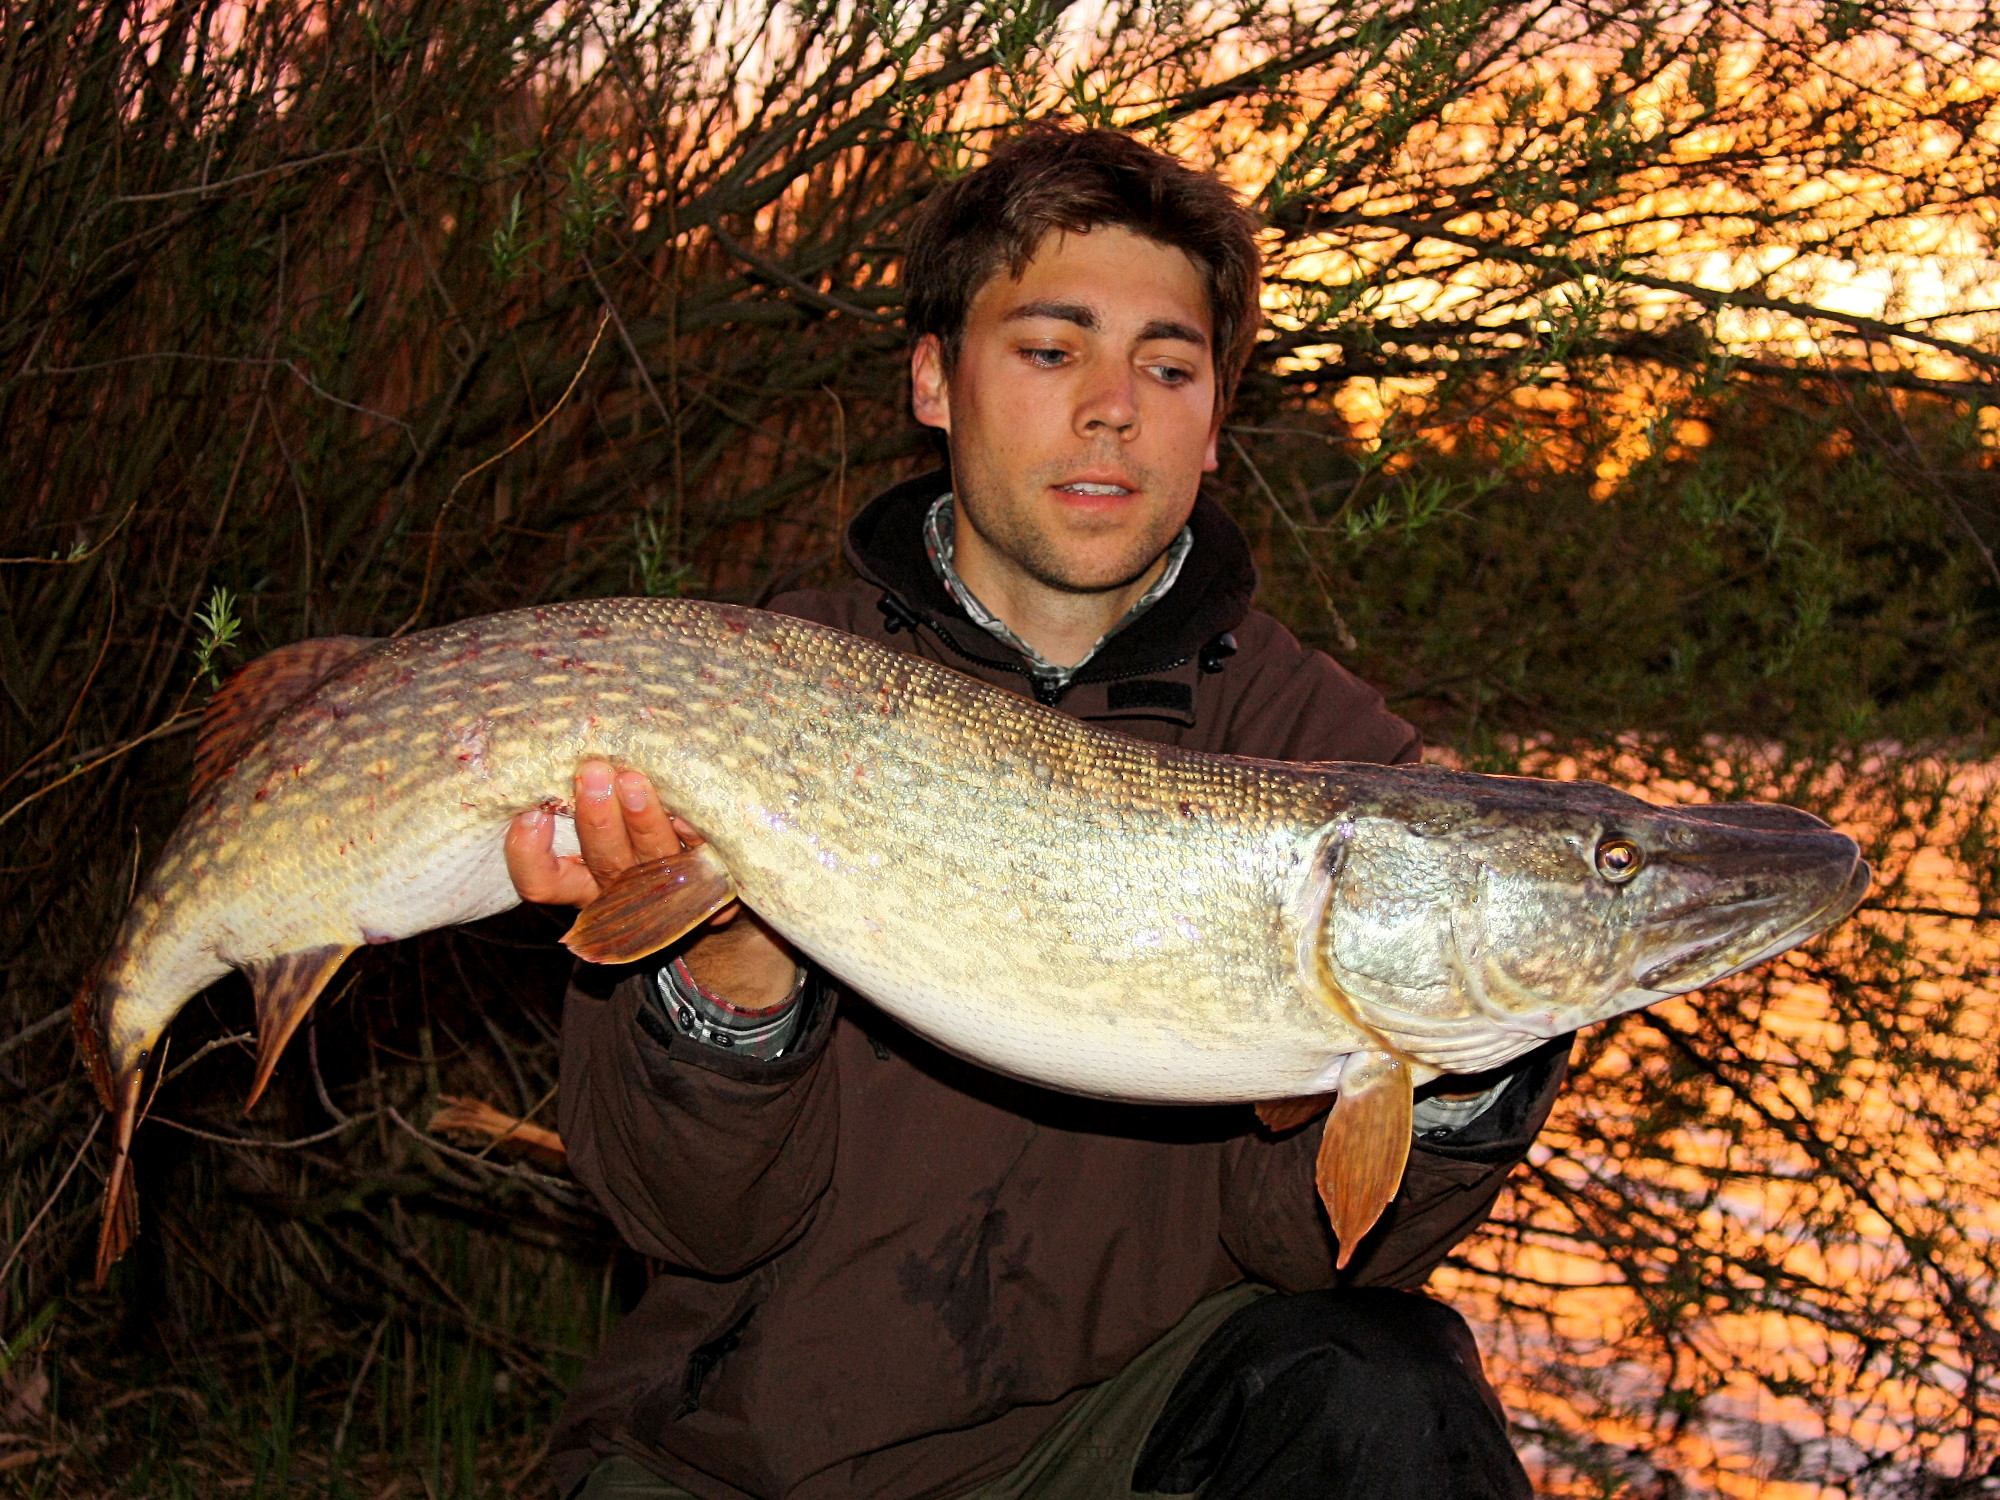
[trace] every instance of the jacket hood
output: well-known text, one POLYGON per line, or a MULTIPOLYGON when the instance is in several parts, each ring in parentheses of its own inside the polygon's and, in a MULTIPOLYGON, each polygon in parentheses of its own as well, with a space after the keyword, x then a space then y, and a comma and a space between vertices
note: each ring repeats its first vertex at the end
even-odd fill
MULTIPOLYGON (((1191 512, 1192 548, 1173 587, 1144 614, 1111 637, 1072 682, 1076 686, 1162 672, 1189 660, 1242 623, 1249 610, 1258 579, 1245 536, 1221 506, 1203 492, 1191 512)), ((899 605, 908 623, 928 625, 955 653, 985 665, 1026 673, 1025 660, 977 625, 953 599, 931 565, 923 540, 923 523, 932 504, 951 487, 949 472, 937 470, 900 483, 871 500, 851 521, 844 539, 845 556, 862 579, 886 591, 883 609, 894 620, 899 605)))

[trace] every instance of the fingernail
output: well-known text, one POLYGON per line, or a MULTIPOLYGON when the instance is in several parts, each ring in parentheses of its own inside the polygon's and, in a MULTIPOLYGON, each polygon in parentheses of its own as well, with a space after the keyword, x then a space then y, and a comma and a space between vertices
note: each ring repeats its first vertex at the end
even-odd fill
POLYGON ((609 797, 612 793, 612 775, 609 767, 601 763, 592 763, 581 769, 577 777, 578 795, 598 799, 609 797))
POLYGON ((649 803, 648 789, 645 779, 635 773, 626 773, 615 779, 620 802, 630 812, 643 812, 649 803))
POLYGON ((550 815, 545 809, 536 808, 523 813, 520 818, 521 824, 525 829, 538 832, 546 823, 550 815))

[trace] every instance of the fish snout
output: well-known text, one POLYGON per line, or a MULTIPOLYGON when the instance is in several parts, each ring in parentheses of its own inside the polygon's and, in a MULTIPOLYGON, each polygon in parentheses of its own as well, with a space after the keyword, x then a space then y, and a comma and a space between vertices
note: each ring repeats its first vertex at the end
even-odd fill
POLYGON ((1701 835, 1658 856, 1665 876, 1660 910, 1642 926, 1646 950, 1634 976, 1641 987, 1664 994, 1685 993, 1776 956, 1820 934, 1848 916, 1865 896, 1873 877, 1856 841, 1797 809, 1758 804, 1743 804, 1700 810, 1718 836, 1701 835))

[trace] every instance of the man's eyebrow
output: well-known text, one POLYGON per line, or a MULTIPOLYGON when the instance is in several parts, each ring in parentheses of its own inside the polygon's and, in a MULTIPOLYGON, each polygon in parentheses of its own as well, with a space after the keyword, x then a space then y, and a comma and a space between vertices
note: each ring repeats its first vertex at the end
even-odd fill
POLYGON ((1055 301, 1033 301, 1016 307, 1009 311, 1004 321, 1045 318, 1068 322, 1088 331, 1096 331, 1100 325, 1098 316, 1094 309, 1085 304, 1055 301))
MULTIPOLYGON (((1102 326, 1094 308, 1082 303, 1043 300, 1026 303, 1009 310, 1004 321, 1046 318, 1067 322, 1094 333, 1102 326)), ((1208 347, 1209 339, 1196 328, 1173 319, 1153 319, 1140 332, 1140 342, 1165 339, 1186 342, 1201 348, 1208 347)))
POLYGON ((1140 342, 1161 339, 1167 339, 1187 342, 1206 349, 1209 341, 1203 333, 1187 324, 1172 320, 1157 319, 1148 323, 1140 333, 1140 342))

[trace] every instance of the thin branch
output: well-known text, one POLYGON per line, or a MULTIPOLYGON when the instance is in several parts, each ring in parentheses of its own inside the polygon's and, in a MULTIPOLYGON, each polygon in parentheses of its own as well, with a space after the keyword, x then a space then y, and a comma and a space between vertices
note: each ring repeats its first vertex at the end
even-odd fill
POLYGON ((109 204, 122 205, 158 202, 219 191, 266 177, 329 161, 364 155, 371 147, 364 145, 331 151, 312 156, 279 163, 211 183, 147 194, 115 196, 108 200, 109 204))
POLYGON ((1910 327, 1796 301, 1753 293, 1715 290, 1694 283, 1635 270, 1626 265, 1610 265, 1584 259, 1553 255, 1452 230, 1440 222, 1401 214, 1376 214, 1357 212, 1330 216, 1314 228, 1387 227, 1414 238, 1430 239, 1474 250, 1485 256, 1557 274, 1568 280, 1586 275, 1675 293, 1712 310, 1735 307, 1777 312, 1806 321, 1830 322, 1884 340, 1907 340, 2000 372, 2000 354, 1991 354, 1970 345, 1916 331, 1910 327))
MULTIPOLYGON (((187 351, 164 350, 147 352, 76 366, 48 366, 20 371, 14 380, 95 373, 117 367, 156 360, 176 360, 198 363, 266 368, 281 368, 289 372, 314 394, 331 403, 390 424, 401 430, 416 451, 417 445, 414 430, 409 423, 386 412, 344 399, 323 388, 293 360, 271 357, 211 355, 187 351)), ((4 561, 44 561, 33 559, 0 559, 4 561)))
POLYGON ((732 255, 768 277, 780 282, 823 309, 839 312, 877 326, 894 326, 898 320, 892 317, 867 311, 843 299, 819 290, 784 268, 758 255, 739 243, 717 223, 708 226, 719 245, 732 255))
POLYGON ((1296 543, 1335 629, 1337 642, 1345 652, 1358 651, 1358 642, 1334 602, 1331 591, 1302 531, 1279 500, 1260 470, 1232 431, 1227 433, 1232 448, 1245 465, 1265 495, 1271 507, 1284 523, 1296 543))
POLYGON ((65 556, 48 558, 22 557, 0 558, 0 565, 51 566, 55 567, 74 566, 87 562, 105 548, 137 510, 139 502, 136 498, 111 529, 95 544, 85 551, 65 556))
POLYGON ((107 1116, 100 1111, 96 1116, 71 1161, 45 1202, 35 1215, 0 1266, 0 1285, 4 1285, 6 1276, 25 1247, 60 1196, 79 1166, 107 1116))
POLYGON ((167 1117, 153 1117, 155 1123, 210 1142, 244 1148, 278 1150, 295 1150, 331 1139, 353 1126, 374 1118, 374 1111, 349 1118, 319 1133, 286 1141, 277 1141, 254 1137, 225 1134, 201 1129, 167 1117))
POLYGON ((422 616, 428 604, 444 521, 462 488, 468 481, 508 456, 528 442, 563 409, 586 373, 610 321, 611 313, 607 307, 583 359, 562 395, 549 411, 504 449, 466 471, 454 485, 441 506, 433 526, 422 585, 416 606, 400 626, 391 633, 391 638, 399 638, 410 630, 422 616))
POLYGON ((122 743, 18 801, 0 815, 0 827, 4 825, 26 807, 69 782, 142 745, 170 734, 201 717, 202 710, 183 710, 153 729, 122 743))
POLYGON ((64 1005, 4 1040, 0 1040, 0 1060, 4 1058, 22 1045, 56 1027, 71 1014, 71 1006, 64 1005))

